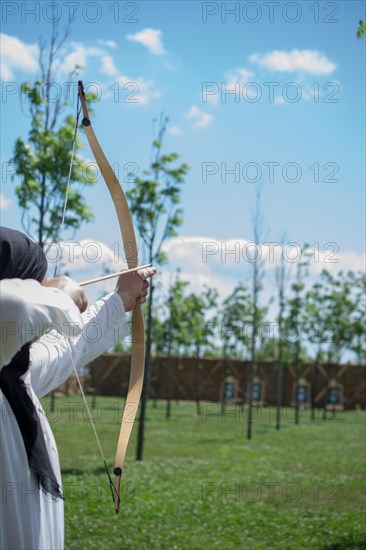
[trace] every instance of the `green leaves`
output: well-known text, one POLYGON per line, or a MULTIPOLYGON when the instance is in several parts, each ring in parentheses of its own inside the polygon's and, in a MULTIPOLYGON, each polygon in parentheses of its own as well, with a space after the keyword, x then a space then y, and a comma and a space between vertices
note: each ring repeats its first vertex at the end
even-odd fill
POLYGON ((168 295, 160 300, 155 307, 156 313, 153 317, 154 346, 158 353, 166 353, 170 345, 172 351, 178 354, 183 349, 186 355, 195 355, 197 351, 202 349, 206 352, 212 349, 212 342, 207 328, 209 324, 217 324, 217 319, 212 317, 212 310, 217 307, 218 294, 216 290, 206 287, 202 293, 198 294, 189 291, 189 282, 180 280, 178 271, 174 282, 169 287, 168 295), (210 323, 207 322, 210 315, 210 323))
POLYGON ((356 34, 358 39, 360 39, 364 38, 366 31, 366 23, 362 20, 359 21, 359 26, 356 34))
MULTIPOLYGON (((228 354, 237 357, 244 356, 246 350, 250 349, 251 338, 254 337, 253 331, 256 329, 253 326, 253 312, 254 306, 253 299, 246 286, 239 282, 231 294, 223 303, 220 314, 221 321, 220 325, 221 329, 221 338, 224 349, 224 354, 228 354)), ((260 323, 264 314, 263 310, 257 309, 257 323, 260 323)))
POLYGON ((310 342, 318 345, 319 355, 323 357, 327 355, 328 361, 340 362, 345 349, 354 351, 360 363, 365 361, 366 346, 365 335, 365 299, 366 276, 362 273, 348 272, 345 276, 341 271, 335 278, 330 272, 323 270, 319 279, 306 294, 305 301, 305 315, 306 331, 310 342))
MULTIPOLYGON (((22 212, 23 226, 29 232, 34 225, 39 243, 42 247, 46 241, 58 241, 67 184, 74 136, 75 119, 69 115, 60 122, 60 114, 67 104, 52 103, 45 92, 40 91, 48 88, 46 82, 37 81, 33 84, 22 83, 22 91, 27 98, 31 122, 27 142, 20 137, 16 140, 11 161, 15 167, 15 174, 12 179, 15 183, 15 192, 22 212)), ((84 221, 92 221, 93 215, 85 200, 81 190, 81 186, 94 184, 94 175, 90 168, 84 165, 82 158, 77 155, 82 146, 81 140, 76 138, 72 175, 72 185, 70 189, 65 224, 65 231, 78 229, 84 221)))

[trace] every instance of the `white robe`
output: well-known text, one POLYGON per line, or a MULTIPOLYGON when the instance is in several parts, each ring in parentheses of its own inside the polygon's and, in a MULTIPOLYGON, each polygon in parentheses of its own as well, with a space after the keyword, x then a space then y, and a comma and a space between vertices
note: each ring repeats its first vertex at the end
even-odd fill
MULTIPOLYGON (((61 477, 58 453, 54 437, 39 400, 43 396, 63 383, 73 373, 74 367, 80 368, 110 348, 130 332, 122 300, 117 294, 113 293, 100 300, 80 315, 72 300, 56 289, 43 287, 33 281, 1 281, 1 367, 6 365, 27 340, 23 337, 28 333, 28 341, 32 340, 37 322, 42 327, 53 321, 64 334, 53 332, 43 336, 30 347, 30 367, 23 379, 40 417, 46 445, 55 474, 61 486, 61 477)), ((14 416, 4 395, 0 392, 0 481, 1 485, 0 550, 62 550, 64 546, 64 503, 61 499, 54 501, 50 495, 45 495, 39 487, 34 475, 30 470, 21 434, 14 416)))

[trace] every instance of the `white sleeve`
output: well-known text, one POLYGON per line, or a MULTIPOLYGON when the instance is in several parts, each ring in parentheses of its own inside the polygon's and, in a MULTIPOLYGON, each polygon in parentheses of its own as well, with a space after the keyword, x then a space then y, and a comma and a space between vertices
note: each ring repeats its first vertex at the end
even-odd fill
POLYGON ((11 359, 21 348, 25 344, 29 342, 34 338, 43 334, 55 326, 61 334, 69 335, 71 327, 74 334, 79 334, 81 330, 80 321, 80 313, 72 299, 63 292, 55 288, 45 287, 34 280, 5 279, 0 281, 0 325, 1 329, 0 368, 10 363, 11 359))
POLYGON ((55 333, 51 333, 42 337, 39 341, 32 345, 30 350, 31 364, 30 368, 31 384, 38 398, 43 396, 54 389, 67 380, 74 370, 74 366, 78 369, 85 365, 112 347, 118 341, 130 334, 130 324, 127 319, 122 300, 118 294, 113 293, 99 300, 82 314, 82 331, 80 335, 71 339, 55 333))

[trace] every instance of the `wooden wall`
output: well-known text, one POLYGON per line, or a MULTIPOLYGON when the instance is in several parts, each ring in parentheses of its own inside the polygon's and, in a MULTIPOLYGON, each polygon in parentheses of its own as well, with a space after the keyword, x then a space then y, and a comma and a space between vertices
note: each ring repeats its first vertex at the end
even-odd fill
MULTIPOLYGON (((250 363, 245 361, 228 360, 225 367, 224 360, 203 359, 198 362, 192 358, 170 358, 171 384, 171 398, 178 400, 195 400, 198 396, 200 400, 217 402, 221 400, 225 376, 230 376, 235 385, 237 401, 248 402, 248 392, 250 363)), ((343 405, 347 409, 353 409, 359 406, 366 409, 366 367, 354 365, 319 364, 316 368, 312 363, 301 366, 300 377, 307 382, 309 399, 313 392, 316 406, 324 407, 327 402, 330 382, 334 379, 341 389, 343 405)), ((103 354, 89 365, 89 375, 84 377, 87 392, 110 396, 125 396, 127 392, 130 364, 130 357, 119 353, 103 354)), ((152 361, 151 373, 150 398, 166 399, 168 394, 169 374, 168 358, 157 358, 152 361)), ((263 383, 262 392, 262 401, 264 405, 276 405, 277 367, 275 363, 258 363, 256 376, 263 383)), ((283 373, 283 405, 290 406, 295 402, 296 373, 292 367, 285 367, 283 373)), ((64 393, 73 393, 74 384, 68 382, 68 388, 64 385, 58 389, 64 393)))

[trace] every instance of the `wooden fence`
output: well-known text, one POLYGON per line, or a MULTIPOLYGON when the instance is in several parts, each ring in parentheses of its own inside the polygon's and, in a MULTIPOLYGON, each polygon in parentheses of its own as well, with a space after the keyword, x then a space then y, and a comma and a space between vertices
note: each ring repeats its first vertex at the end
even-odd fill
MULTIPOLYGON (((204 359, 198 361, 193 358, 170 358, 163 357, 153 359, 151 366, 150 398, 167 399, 169 385, 171 389, 171 398, 175 400, 197 400, 219 402, 226 396, 226 400, 248 403, 249 399, 248 393, 250 366, 249 361, 204 359)), ((316 407, 322 408, 331 402, 347 409, 366 408, 366 367, 348 364, 343 365, 327 364, 316 365, 312 363, 302 365, 297 376, 295 370, 290 366, 283 368, 283 406, 294 405, 296 392, 302 405, 306 407, 313 401, 316 407)), ((104 354, 89 365, 89 374, 83 377, 87 393, 110 396, 125 396, 127 392, 130 366, 130 356, 118 353, 104 354)), ((258 363, 255 378, 256 395, 252 397, 264 405, 275 405, 277 401, 277 386, 278 368, 275 362, 258 363)), ((74 393, 75 386, 72 380, 58 388, 63 393, 74 393)))

